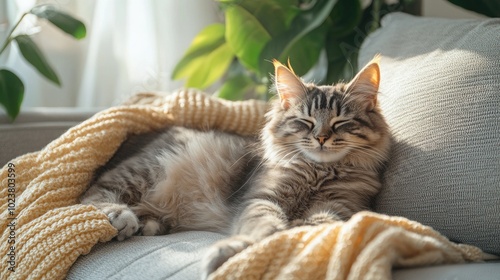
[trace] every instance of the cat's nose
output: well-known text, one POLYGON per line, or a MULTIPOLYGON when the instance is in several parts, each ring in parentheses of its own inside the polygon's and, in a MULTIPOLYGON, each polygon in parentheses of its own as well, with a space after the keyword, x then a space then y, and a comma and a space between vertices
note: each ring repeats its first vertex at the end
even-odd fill
POLYGON ((319 145, 323 145, 328 138, 328 136, 317 136, 319 137, 315 137, 318 142, 321 144, 319 145))

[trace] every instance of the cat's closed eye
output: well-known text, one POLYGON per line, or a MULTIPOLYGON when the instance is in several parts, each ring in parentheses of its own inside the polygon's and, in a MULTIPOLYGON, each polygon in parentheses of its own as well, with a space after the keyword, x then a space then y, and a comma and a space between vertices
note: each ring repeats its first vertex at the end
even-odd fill
POLYGON ((308 119, 301 118, 300 120, 299 118, 299 121, 307 125, 309 129, 312 129, 314 126, 314 122, 308 119))
POLYGON ((332 128, 334 131, 338 129, 340 127, 350 123, 350 120, 339 120, 341 121, 337 121, 333 123, 332 128))
POLYGON ((295 129, 300 130, 313 130, 311 129, 315 126, 314 125, 313 121, 307 119, 299 118, 293 121, 292 125, 295 129))

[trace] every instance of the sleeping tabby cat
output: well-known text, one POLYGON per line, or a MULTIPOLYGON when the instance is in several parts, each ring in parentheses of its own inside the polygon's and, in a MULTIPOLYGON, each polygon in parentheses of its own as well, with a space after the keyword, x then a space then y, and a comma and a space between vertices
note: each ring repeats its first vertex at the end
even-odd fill
POLYGON ((98 172, 91 186, 81 199, 83 204, 93 204, 107 214, 112 225, 119 231, 117 239, 122 240, 135 234, 154 235, 190 230, 215 231, 231 235, 210 248, 203 262, 203 274, 205 278, 234 254, 277 231, 300 225, 312 225, 347 219, 360 210, 368 209, 372 198, 380 189, 379 172, 387 157, 389 146, 388 128, 377 104, 377 95, 380 77, 378 60, 374 59, 358 73, 350 83, 331 86, 319 86, 303 83, 291 69, 274 60, 276 90, 279 96, 266 116, 267 120, 259 138, 244 137, 217 131, 200 131, 178 127, 169 128, 164 131, 131 137, 119 150, 109 163, 98 172))

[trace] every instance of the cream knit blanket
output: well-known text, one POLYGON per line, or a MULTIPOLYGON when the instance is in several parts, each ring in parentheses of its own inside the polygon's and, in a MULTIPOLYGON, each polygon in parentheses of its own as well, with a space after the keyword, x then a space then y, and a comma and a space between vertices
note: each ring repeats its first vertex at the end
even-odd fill
MULTIPOLYGON (((181 125, 198 128, 213 128, 246 135, 255 133, 262 123, 267 104, 256 101, 231 102, 212 98, 198 91, 180 91, 165 97, 150 95, 141 95, 130 105, 111 108, 95 115, 90 119, 71 129, 40 151, 22 156, 12 160, 0 170, 0 220, 2 232, 0 239, 0 279, 63 279, 78 256, 88 253, 97 242, 107 242, 117 233, 109 223, 107 217, 92 206, 77 204, 78 198, 86 189, 94 171, 109 159, 129 134, 143 133, 172 125, 181 125)), ((417 223, 400 218, 393 218, 362 212, 349 222, 315 227, 302 227, 276 234, 236 256, 217 271, 214 277, 220 279, 247 276, 251 278, 316 279, 327 277, 333 279, 384 279, 390 277, 390 270, 393 265, 420 265, 481 260, 481 251, 475 247, 456 245, 432 230, 417 223)))

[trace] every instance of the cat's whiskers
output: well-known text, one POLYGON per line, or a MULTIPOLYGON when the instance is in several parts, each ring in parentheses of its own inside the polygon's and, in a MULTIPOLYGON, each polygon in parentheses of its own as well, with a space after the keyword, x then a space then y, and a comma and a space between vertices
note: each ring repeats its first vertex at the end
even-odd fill
POLYGON ((382 163, 385 162, 386 158, 386 156, 380 152, 375 150, 360 146, 352 146, 353 149, 358 152, 370 157, 372 160, 376 160, 378 163, 382 163))
POLYGON ((248 151, 248 152, 244 154, 239 158, 230 166, 231 168, 235 166, 234 165, 238 164, 237 163, 248 155, 251 154, 252 154, 254 155, 250 158, 252 159, 256 157, 257 155, 252 151, 248 151))
POLYGON ((297 150, 293 149, 291 151, 287 150, 285 150, 281 151, 276 154, 278 158, 281 158, 277 161, 278 163, 284 159, 289 155, 295 152, 297 150))
POLYGON ((292 156, 284 165, 285 166, 287 166, 296 156, 300 154, 300 150, 296 150, 298 151, 295 153, 296 154, 292 156))
POLYGON ((276 168, 278 165, 284 166, 289 164, 296 156, 300 154, 301 151, 300 150, 297 146, 296 148, 296 143, 288 143, 284 145, 283 146, 287 148, 293 148, 290 150, 283 150, 282 152, 285 153, 287 153, 282 156, 280 155, 282 154, 281 152, 279 153, 277 154, 280 158, 277 162, 273 169, 277 169, 276 168), (282 165, 282 161, 287 159, 286 158, 291 154, 295 154, 283 165, 282 165))
POLYGON ((268 160, 262 159, 257 166, 258 167, 255 167, 251 174, 245 182, 235 191, 230 194, 225 200, 226 201, 228 201, 230 199, 242 189, 246 186, 260 169, 264 164, 265 160, 266 161, 268 160))
POLYGON ((296 152, 297 148, 293 146, 289 146, 288 148, 292 148, 291 152, 289 149, 283 149, 279 151, 277 151, 275 155, 275 159, 279 159, 275 162, 278 164, 289 155, 295 152, 296 152))
MULTIPOLYGON (((261 157, 258 164, 254 169, 251 174, 245 182, 235 191, 228 196, 225 200, 226 201, 227 201, 231 198, 237 193, 245 186, 246 186, 260 169, 261 169, 265 162, 269 161, 270 160, 261 157)), ((246 156, 251 153, 254 155, 250 158, 253 159, 259 154, 261 154, 260 152, 258 153, 252 152, 254 151, 249 151, 239 158, 231 167, 246 156)), ((255 146, 253 147, 257 150, 261 150, 261 152, 266 149, 262 146, 255 146)))

